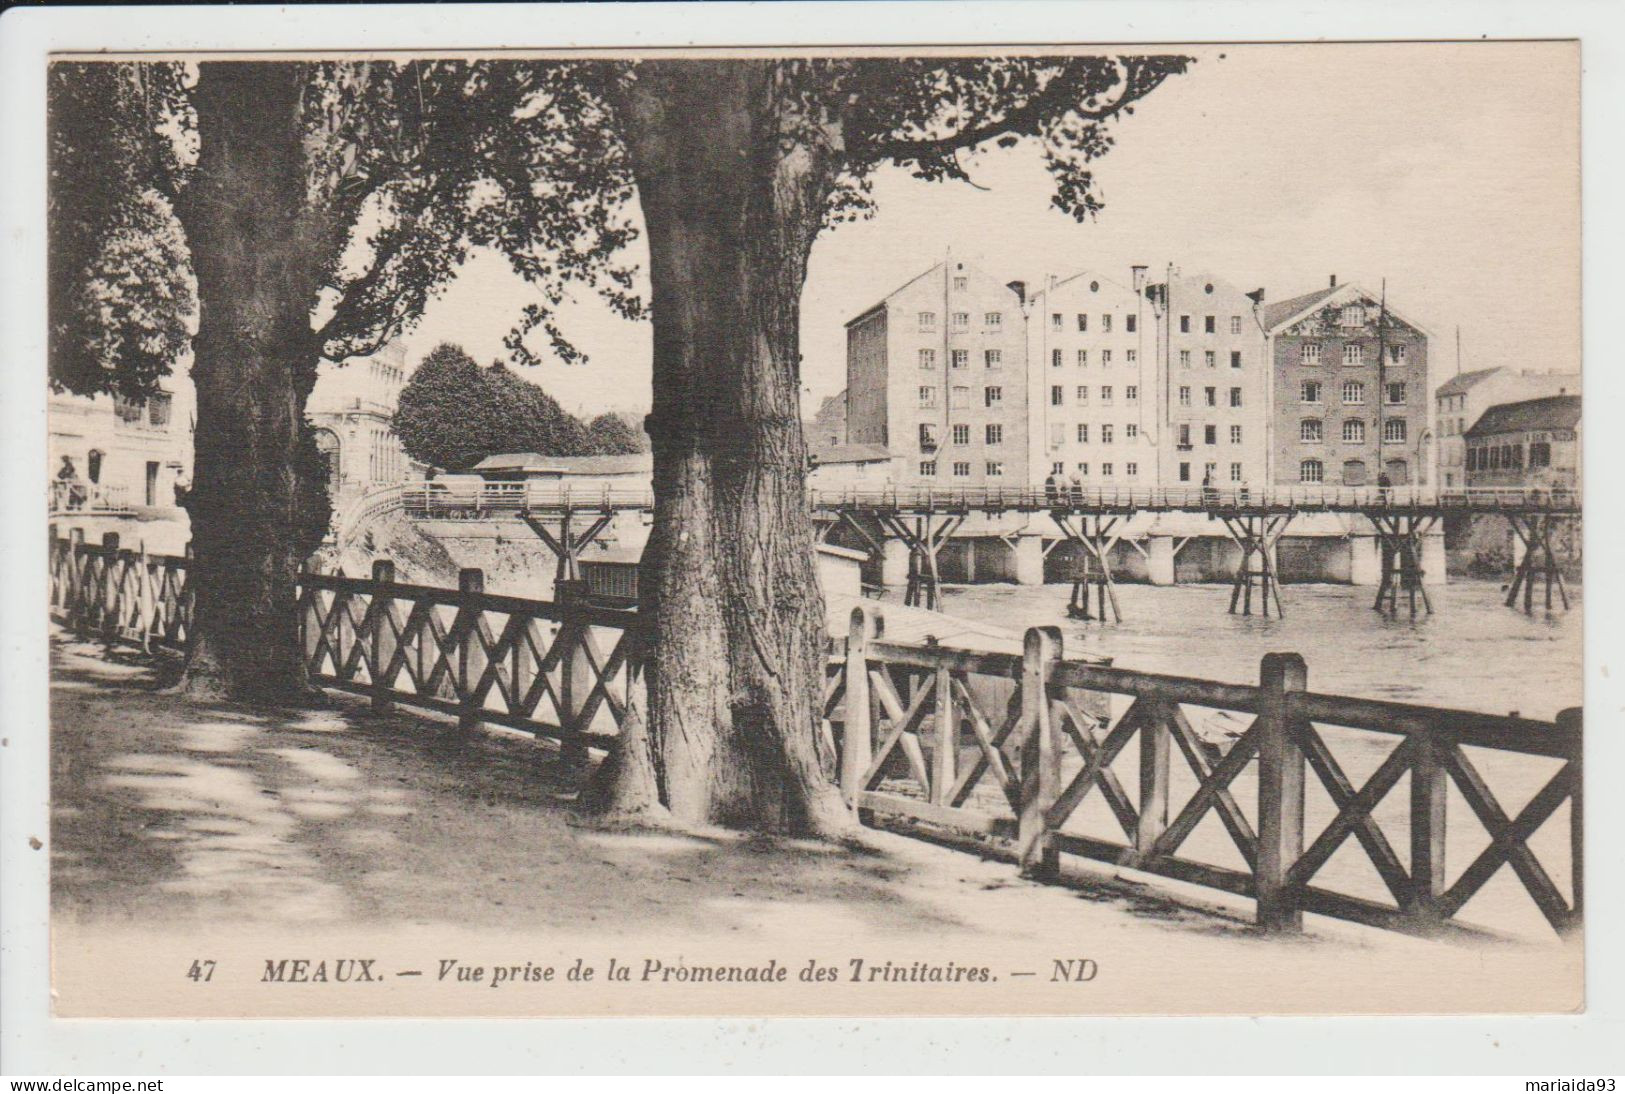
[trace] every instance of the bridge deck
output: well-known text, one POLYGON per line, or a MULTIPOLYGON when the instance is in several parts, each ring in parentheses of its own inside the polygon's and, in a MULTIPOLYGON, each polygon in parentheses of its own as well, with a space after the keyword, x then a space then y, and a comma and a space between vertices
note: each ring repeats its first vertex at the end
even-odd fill
MULTIPOLYGON (((1310 487, 1260 489, 1207 487, 1171 488, 1086 487, 1057 489, 1007 488, 934 489, 895 487, 867 489, 808 491, 808 506, 815 514, 832 515, 842 512, 933 513, 1049 512, 1123 514, 1142 512, 1183 512, 1219 515, 1273 515, 1316 512, 1363 513, 1378 511, 1440 516, 1451 513, 1496 513, 1570 515, 1580 513, 1580 498, 1574 491, 1500 488, 1444 489, 1429 487, 1310 487)), ((402 505, 413 516, 477 519, 532 513, 642 511, 653 509, 653 491, 640 488, 574 488, 538 483, 488 483, 475 487, 427 482, 403 486, 402 505)))

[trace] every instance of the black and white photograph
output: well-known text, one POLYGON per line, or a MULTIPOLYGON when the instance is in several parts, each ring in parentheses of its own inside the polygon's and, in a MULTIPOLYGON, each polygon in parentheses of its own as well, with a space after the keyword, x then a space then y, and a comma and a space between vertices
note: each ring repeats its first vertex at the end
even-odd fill
POLYGON ((53 51, 43 87, 47 334, 37 366, 47 445, 37 512, 13 518, 49 543, 38 611, 49 616, 48 832, 52 1009, 59 1018, 1578 1014, 1586 1003, 1584 646, 1588 583, 1584 517, 1580 42, 1568 40, 1160 42, 872 46, 848 46, 558 48, 548 41, 437 49, 53 51))

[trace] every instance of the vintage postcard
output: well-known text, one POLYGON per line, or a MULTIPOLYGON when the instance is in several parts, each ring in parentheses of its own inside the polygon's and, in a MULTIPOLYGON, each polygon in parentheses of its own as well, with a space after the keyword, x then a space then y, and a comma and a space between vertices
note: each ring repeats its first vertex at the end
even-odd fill
POLYGON ((60 1017, 1411 1014, 1572 1013, 1584 1008, 1580 43, 1577 41, 902 46, 436 51, 54 53, 46 69, 50 664, 50 921, 54 1011, 60 1017))

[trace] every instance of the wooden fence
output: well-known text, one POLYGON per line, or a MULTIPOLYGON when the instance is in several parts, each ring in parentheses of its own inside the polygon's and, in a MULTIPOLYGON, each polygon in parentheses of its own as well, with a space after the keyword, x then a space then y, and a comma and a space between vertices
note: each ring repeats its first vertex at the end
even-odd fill
POLYGON ((1066 853, 1255 899, 1258 924, 1270 930, 1299 930, 1306 911, 1407 931, 1429 932, 1465 922, 1458 914, 1505 864, 1545 921, 1561 933, 1580 922, 1583 886, 1581 718, 1576 708, 1549 722, 1310 693, 1305 664, 1297 654, 1267 655, 1257 685, 1235 685, 1065 661, 1058 630, 1029 629, 1023 656, 894 645, 880 639, 872 611, 860 607, 826 689, 826 714, 841 723, 843 791, 864 814, 903 817, 1008 842, 1028 875, 1053 876, 1066 853), (1537 854, 1530 838, 1567 803, 1569 824, 1537 854), (1493 767, 1505 794, 1525 801, 1510 814, 1484 773, 1493 767), (1336 879, 1322 883, 1330 861, 1350 845, 1357 863, 1341 860, 1336 879), (1182 853, 1206 821, 1209 829, 1202 854, 1182 853), (1481 849, 1462 839, 1475 820, 1488 840, 1481 849), (1408 800, 1394 807, 1388 795, 1408 776, 1408 800), (1446 873, 1447 842, 1465 868, 1446 873), (1356 757, 1372 770, 1359 782, 1350 774, 1356 757), (1116 767, 1133 749, 1127 778, 1116 767), (1403 827, 1402 851, 1389 835, 1403 827), (1317 809, 1305 810, 1316 786, 1317 809))
MULTIPOLYGON (((1292 653, 1265 656, 1257 685, 1237 685, 1067 661, 1055 628, 1029 629, 1022 656, 885 642, 877 608, 856 608, 847 638, 833 643, 824 693, 825 729, 838 749, 842 790, 866 821, 901 817, 1005 845, 1033 877, 1054 876, 1062 855, 1073 855, 1250 898, 1265 930, 1298 930, 1305 911, 1420 933, 1479 920, 1461 912, 1503 868, 1548 924, 1562 932, 1580 923, 1583 887, 1581 714, 1572 708, 1549 722, 1313 693, 1303 659, 1292 653), (1567 825, 1553 839, 1549 822, 1566 805, 1567 825), (1483 843, 1463 839, 1476 823, 1483 843)), ((464 570, 457 590, 396 583, 391 562, 379 561, 370 579, 304 574, 298 599, 309 674, 320 684, 369 696, 380 710, 398 703, 455 715, 464 728, 487 721, 557 740, 575 757, 611 744, 642 677, 636 612, 486 594, 479 570, 464 570)), ((187 560, 120 549, 114 537, 99 547, 56 538, 51 544, 52 612, 71 629, 145 647, 184 648, 190 607, 185 585, 187 560)))

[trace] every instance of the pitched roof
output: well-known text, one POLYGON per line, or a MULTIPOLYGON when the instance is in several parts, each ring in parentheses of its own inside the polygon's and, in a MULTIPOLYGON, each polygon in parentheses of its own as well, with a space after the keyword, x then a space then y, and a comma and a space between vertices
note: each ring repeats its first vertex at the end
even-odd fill
POLYGON ((1267 331, 1273 329, 1338 292, 1340 286, 1332 286, 1267 305, 1263 310, 1263 325, 1267 331))
POLYGON ((546 471, 570 475, 598 475, 633 474, 652 471, 652 455, 648 453, 580 456, 546 456, 533 452, 495 454, 475 464, 475 470, 516 470, 530 472, 546 471))
POLYGON ((833 446, 811 446, 811 454, 817 461, 819 465, 846 464, 889 461, 893 456, 885 445, 871 443, 853 443, 833 446))
POLYGON ((1560 395, 1490 406, 1464 435, 1471 437, 1545 429, 1573 429, 1579 424, 1581 417, 1581 395, 1560 395))
POLYGON ((1436 391, 1436 396, 1444 396, 1465 394, 1470 388, 1504 370, 1498 367, 1471 371, 1454 376, 1439 387, 1436 391))

